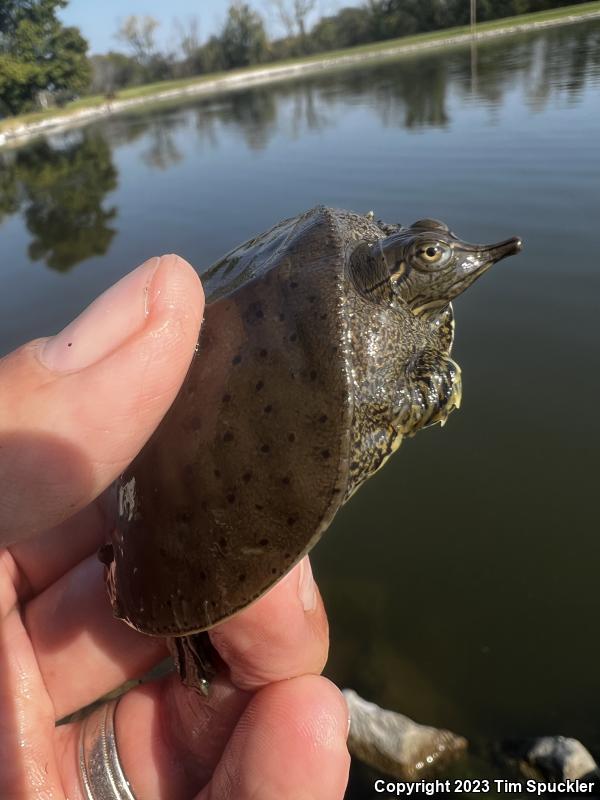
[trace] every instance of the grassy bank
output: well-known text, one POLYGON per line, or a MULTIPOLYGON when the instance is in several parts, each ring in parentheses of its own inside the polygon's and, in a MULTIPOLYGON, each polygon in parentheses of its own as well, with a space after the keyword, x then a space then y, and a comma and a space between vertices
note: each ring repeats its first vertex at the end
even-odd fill
MULTIPOLYGON (((460 41, 463 36, 471 34, 469 26, 462 26, 396 39, 383 41, 341 50, 326 52, 304 57, 248 67, 243 69, 133 87, 119 91, 115 99, 109 103, 104 95, 83 97, 59 109, 50 109, 0 120, 0 135, 7 139, 18 133, 26 136, 28 127, 35 129, 50 126, 54 119, 62 125, 68 124, 68 117, 79 118, 86 112, 96 110, 106 113, 126 106, 128 101, 151 100, 170 93, 191 93, 197 87, 200 92, 208 84, 215 84, 215 91, 220 88, 219 84, 226 80, 235 81, 241 86, 246 75, 249 83, 259 70, 261 74, 261 80, 267 80, 270 70, 274 77, 286 67, 310 68, 321 64, 334 65, 335 61, 376 57, 380 53, 399 52, 433 46, 439 41, 440 45, 452 44, 453 39, 460 41)), ((482 23, 477 26, 478 33, 483 36, 495 31, 510 33, 514 29, 532 28, 549 23, 596 13, 600 15, 600 0, 592 2, 580 3, 551 10, 500 19, 482 23)))

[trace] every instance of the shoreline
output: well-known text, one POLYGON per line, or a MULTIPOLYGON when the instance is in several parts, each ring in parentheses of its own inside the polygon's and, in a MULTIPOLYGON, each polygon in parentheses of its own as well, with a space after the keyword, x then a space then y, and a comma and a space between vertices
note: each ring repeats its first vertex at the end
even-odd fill
POLYGON ((208 96, 254 86, 271 83, 344 66, 376 61, 433 49, 489 40, 512 34, 577 23, 593 19, 600 19, 600 9, 536 21, 532 20, 479 31, 473 39, 470 32, 450 35, 419 42, 400 43, 370 51, 361 51, 296 62, 279 66, 268 65, 197 82, 136 97, 107 101, 101 104, 62 114, 58 113, 45 119, 24 123, 0 132, 0 147, 17 147, 30 139, 48 132, 55 132, 81 126, 95 120, 123 112, 134 107, 181 98, 208 96))

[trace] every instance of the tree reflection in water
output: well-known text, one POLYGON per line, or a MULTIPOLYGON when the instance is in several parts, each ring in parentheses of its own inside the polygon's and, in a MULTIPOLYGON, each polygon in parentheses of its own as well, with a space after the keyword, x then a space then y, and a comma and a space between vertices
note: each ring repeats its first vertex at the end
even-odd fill
POLYGON ((20 211, 32 238, 28 250, 31 260, 44 260, 50 268, 64 272, 88 258, 106 253, 117 230, 109 225, 116 217, 117 211, 114 206, 106 209, 103 205, 107 194, 116 188, 118 174, 113 164, 111 150, 105 139, 97 132, 88 130, 69 137, 66 144, 55 146, 48 141, 40 140, 21 150, 1 156, 0 211, 0 223, 4 216, 20 211))
POLYGON ((507 46, 507 40, 474 43, 477 61, 477 81, 472 81, 473 55, 471 46, 453 47, 383 62, 304 76, 304 80, 293 80, 238 91, 202 100, 178 101, 149 109, 144 107, 57 140, 39 141, 14 152, 0 153, 0 225, 6 216, 21 212, 30 235, 29 255, 32 260, 44 260, 50 268, 64 271, 91 257, 106 253, 115 234, 116 207, 104 207, 107 194, 116 188, 118 175, 111 152, 141 139, 138 155, 148 169, 168 171, 185 157, 185 142, 191 131, 204 151, 224 148, 224 130, 241 139, 251 153, 266 150, 277 135, 293 140, 344 125, 348 109, 355 106, 369 109, 383 126, 414 130, 451 127, 455 101, 481 104, 493 110, 501 107, 509 91, 519 87, 532 111, 541 111, 557 95, 575 103, 600 63, 600 26, 578 25, 513 36, 507 46))

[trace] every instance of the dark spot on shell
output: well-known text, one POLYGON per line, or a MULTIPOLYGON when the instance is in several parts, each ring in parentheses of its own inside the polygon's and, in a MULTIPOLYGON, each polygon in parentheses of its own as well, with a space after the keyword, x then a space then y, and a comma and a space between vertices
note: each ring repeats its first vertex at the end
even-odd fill
POLYGON ((287 552, 284 554, 284 558, 287 560, 291 558, 291 553, 287 552))
POLYGON ((194 395, 195 393, 195 388, 191 383, 189 386, 188 384, 187 391, 186 389, 188 395, 194 395))
POLYGON ((321 455, 323 458, 324 459, 328 459, 331 457, 331 453, 329 449, 325 449, 321 451, 321 455))
POLYGON ((242 359, 241 355, 239 354, 232 359, 232 363, 233 365, 237 365, 241 363, 242 359))
POLYGON ((221 473, 219 469, 215 469, 214 471, 214 475, 216 478, 220 478, 221 477, 221 473))
POLYGON ((233 504, 234 503, 236 498, 234 493, 229 493, 227 496, 227 501, 231 504, 233 504))
POLYGON ((273 409, 272 405, 267 405, 266 407, 265 405, 264 412, 267 413, 271 413, 273 409))
POLYGON ((290 282, 290 287, 293 289, 297 288, 299 284, 297 282, 293 281, 290 282))
POLYGON ((296 341, 298 337, 296 333, 294 333, 290 335, 289 339, 291 342, 295 342, 296 341))
POLYGON ((256 318, 261 319, 264 317, 263 311, 259 308, 257 310, 256 308, 255 314, 256 318))
POLYGON ((259 351, 259 355, 262 359, 263 358, 267 357, 268 353, 268 351, 264 348, 259 351))
POLYGON ((327 319, 327 315, 328 314, 324 313, 320 315, 320 320, 325 320, 327 319))
POLYGON ((256 391, 261 391, 264 386, 264 382, 261 380, 260 382, 259 380, 255 386, 256 391))
POLYGON ((315 295, 310 295, 308 299, 311 304, 315 302, 317 298, 316 297, 315 295))
POLYGON ((246 580, 246 575, 242 573, 238 577, 239 582, 242 583, 246 580))
POLYGON ((168 554, 167 550, 163 547, 159 547, 159 552, 162 557, 167 557, 168 555, 168 554))
POLYGON ((327 415, 324 414, 320 416, 319 421, 322 424, 324 424, 328 419, 327 415))
POLYGON ((211 603, 212 607, 216 607, 217 604, 215 600, 211 601, 211 603))
POLYGON ((264 510, 264 506, 260 504, 255 504, 255 508, 257 511, 261 511, 264 510))
POLYGON ((223 548, 225 548, 227 546, 227 542, 226 538, 222 536, 219 540, 219 545, 223 548))
POLYGON ((202 581, 206 580, 207 576, 205 572, 201 570, 198 574, 198 576, 202 581))
POLYGON ((172 601, 169 597, 166 601, 166 606, 169 608, 173 607, 172 606, 172 601))
POLYGON ((227 393, 223 395, 222 400, 223 403, 227 403, 230 402, 231 398, 231 394, 227 393))
POLYGON ((287 518, 287 525, 291 527, 292 526, 296 523, 296 518, 291 516, 287 518))
POLYGON ((259 541, 259 545, 264 547, 268 545, 269 544, 269 540, 265 538, 264 538, 259 541))
POLYGON ((246 483, 249 483, 252 478, 252 473, 248 472, 247 472, 242 476, 242 480, 246 483))
POLYGON ((231 431, 227 431, 223 436, 223 441, 225 442, 229 442, 233 441, 234 437, 233 433, 231 431))
POLYGON ((288 486, 290 485, 290 478, 287 476, 286 476, 282 478, 282 484, 288 486))
POLYGON ((317 371, 315 370, 311 370, 309 374, 310 379, 311 381, 315 381, 317 377, 317 371))
POLYGON ((271 570, 271 574, 276 575, 278 571, 276 568, 272 568, 271 570))
POLYGON ((285 314, 281 313, 279 315, 279 321, 282 321, 282 323, 285 319, 285 314))
POLYGON ((192 515, 190 511, 181 511, 183 512, 179 512, 176 516, 177 521, 183 523, 187 523, 191 521, 192 517, 192 515))
POLYGON ((291 443, 295 442, 296 438, 295 434, 293 433, 289 433, 288 436, 288 441, 291 443))
POLYGON ((189 428, 196 431, 200 429, 202 424, 201 418, 199 416, 195 416, 193 417, 192 417, 189 423, 189 428))
POLYGON ((265 444, 261 446, 261 452, 265 453, 269 453, 270 452, 270 448, 269 445, 265 444))
POLYGON ((208 505, 207 501, 203 500, 200 504, 201 510, 205 512, 208 510, 208 505))

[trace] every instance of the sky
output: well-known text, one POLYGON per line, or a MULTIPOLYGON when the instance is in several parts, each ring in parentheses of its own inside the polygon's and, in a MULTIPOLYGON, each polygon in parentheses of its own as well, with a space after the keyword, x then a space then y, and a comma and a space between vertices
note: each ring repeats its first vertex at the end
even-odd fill
MULTIPOLYGON (((183 22, 193 16, 198 18, 200 26, 200 38, 204 39, 219 30, 225 18, 230 0, 148 0, 69 0, 68 6, 59 13, 65 24, 77 26, 90 44, 90 53, 102 53, 111 50, 123 50, 123 45, 114 38, 120 20, 130 15, 149 15, 160 21, 160 27, 157 32, 157 42, 164 48, 168 49, 170 37, 173 33, 173 21, 176 17, 183 22)), ((275 17, 267 0, 246 0, 265 17, 271 35, 279 35, 283 32, 275 22, 275 17)), ((334 12, 343 5, 359 5, 361 0, 318 0, 313 19, 334 12)))

